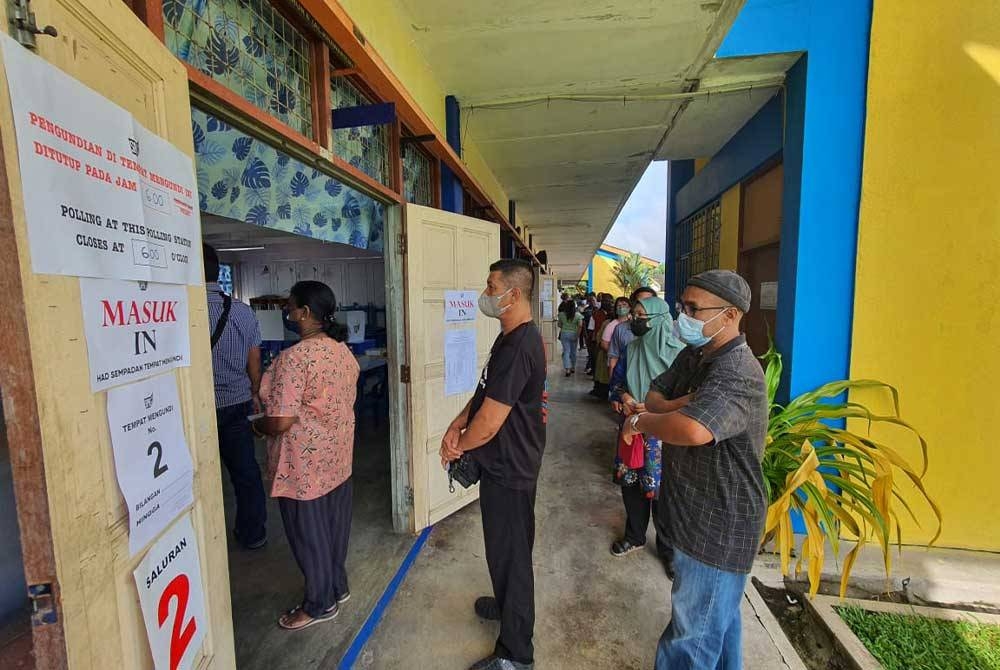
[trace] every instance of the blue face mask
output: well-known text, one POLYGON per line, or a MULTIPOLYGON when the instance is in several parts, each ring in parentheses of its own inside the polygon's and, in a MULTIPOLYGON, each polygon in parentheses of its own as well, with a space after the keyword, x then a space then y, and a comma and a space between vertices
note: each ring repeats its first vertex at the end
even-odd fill
POLYGON ((721 316, 725 312, 723 311, 708 321, 702 321, 694 318, 684 313, 680 313, 674 324, 677 337, 689 345, 699 348, 709 343, 722 329, 722 327, 711 336, 707 336, 702 333, 705 326, 721 316))
POLYGON ((296 334, 300 334, 300 326, 299 322, 289 319, 289 312, 287 308, 282 309, 282 316, 285 329, 286 329, 296 334))

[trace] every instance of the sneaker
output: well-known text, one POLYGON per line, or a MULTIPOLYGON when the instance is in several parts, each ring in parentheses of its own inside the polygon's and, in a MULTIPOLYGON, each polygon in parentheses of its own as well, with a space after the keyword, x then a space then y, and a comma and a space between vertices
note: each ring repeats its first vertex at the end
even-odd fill
POLYGON ((520 663, 512 660, 492 655, 481 660, 470 666, 469 670, 533 670, 533 664, 520 663))
POLYGON ((479 617, 487 620, 498 621, 501 619, 501 611, 494 597, 479 597, 475 602, 474 607, 475 612, 479 617))
POLYGON ((637 545, 633 544, 627 540, 623 539, 614 542, 611 547, 611 552, 613 556, 622 557, 634 551, 641 549, 645 543, 637 545))
POLYGON ((263 547, 267 544, 267 537, 265 536, 258 540, 244 545, 247 550, 255 550, 259 549, 263 547))
POLYGON ((336 600, 338 604, 343 604, 350 600, 351 594, 349 590, 339 596, 338 596, 336 600))

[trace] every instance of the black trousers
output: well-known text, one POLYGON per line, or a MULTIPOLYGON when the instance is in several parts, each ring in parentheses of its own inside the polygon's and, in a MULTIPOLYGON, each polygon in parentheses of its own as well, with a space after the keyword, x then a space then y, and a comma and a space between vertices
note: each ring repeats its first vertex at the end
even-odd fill
MULTIPOLYGON (((627 486, 621 486, 622 497, 626 513, 626 521, 624 539, 633 545, 638 546, 645 544, 647 530, 651 516, 656 514, 657 502, 655 498, 651 499, 646 497, 641 485, 634 484, 627 486)), ((662 538, 657 528, 656 539, 657 552, 660 558, 668 563, 672 563, 673 553, 672 547, 662 538)))
POLYGON ((279 499, 279 507, 288 540, 297 563, 305 578, 305 593, 301 608, 311 617, 319 617, 332 607, 340 597, 348 592, 348 582, 345 564, 351 525, 353 484, 350 478, 342 484, 323 496, 312 500, 297 500, 283 497, 279 499))
POLYGON ((494 655, 521 663, 533 663, 534 589, 532 559, 535 527, 534 508, 536 489, 520 490, 504 487, 484 477, 480 486, 480 501, 485 541, 485 553, 495 597, 501 613, 500 632, 494 651, 494 655))
POLYGON ((229 473, 236 499, 236 517, 234 530, 237 540, 244 544, 252 544, 266 537, 266 498, 259 466, 255 458, 253 434, 246 417, 254 412, 252 401, 216 409, 220 453, 222 461, 229 473))

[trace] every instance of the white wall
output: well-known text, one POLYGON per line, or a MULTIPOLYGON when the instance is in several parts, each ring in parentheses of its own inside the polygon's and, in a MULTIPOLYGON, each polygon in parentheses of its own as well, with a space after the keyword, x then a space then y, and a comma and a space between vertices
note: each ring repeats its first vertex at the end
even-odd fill
POLYGON ((237 298, 244 301, 264 295, 276 295, 285 296, 297 281, 308 280, 318 280, 330 286, 336 297, 338 305, 366 304, 385 305, 385 282, 383 261, 379 259, 329 260, 238 261, 234 263, 234 288, 237 298))
POLYGON ((325 243, 306 239, 295 239, 277 244, 268 239, 264 250, 237 252, 220 252, 220 261, 234 265, 234 288, 237 298, 244 301, 264 295, 286 295, 295 282, 303 280, 317 280, 328 284, 334 292, 339 305, 366 304, 385 305, 385 289, 384 262, 382 257, 347 245, 325 243))

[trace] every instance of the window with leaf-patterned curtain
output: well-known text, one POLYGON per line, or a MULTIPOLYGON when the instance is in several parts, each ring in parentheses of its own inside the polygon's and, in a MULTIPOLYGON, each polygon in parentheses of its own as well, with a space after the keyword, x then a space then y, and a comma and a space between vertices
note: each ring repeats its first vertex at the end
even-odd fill
POLYGON ((165 44, 176 56, 305 136, 312 137, 312 92, 310 80, 310 43, 306 36, 300 31, 267 0, 163 0, 165 44))
POLYGON ((408 202, 426 206, 433 206, 433 179, 431 158, 418 148, 410 144, 404 144, 403 149, 403 163, 402 167, 405 197, 408 202))
MULTIPOLYGON (((389 158, 390 126, 386 124, 380 124, 337 129, 333 129, 333 150, 336 155, 383 184, 388 185, 391 173, 389 158)), ((346 77, 334 77, 331 82, 331 104, 333 109, 342 109, 370 105, 374 102, 346 77)))

